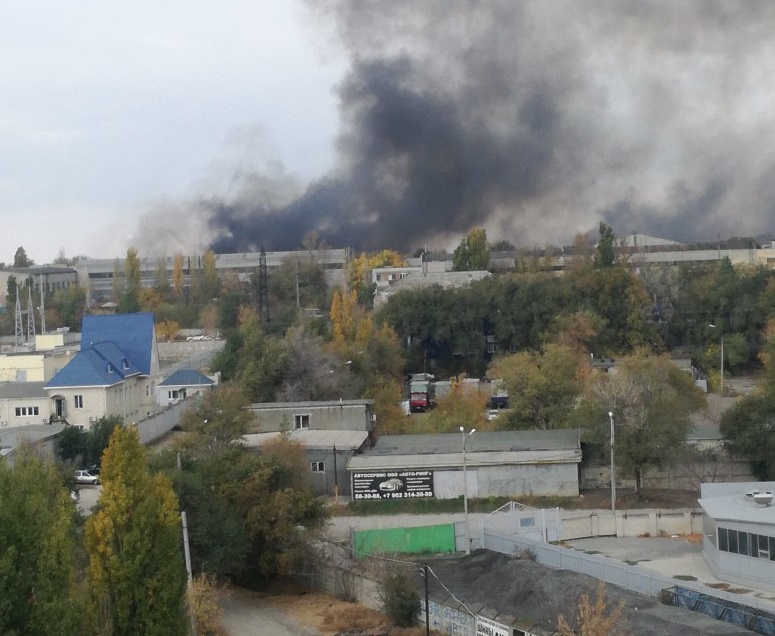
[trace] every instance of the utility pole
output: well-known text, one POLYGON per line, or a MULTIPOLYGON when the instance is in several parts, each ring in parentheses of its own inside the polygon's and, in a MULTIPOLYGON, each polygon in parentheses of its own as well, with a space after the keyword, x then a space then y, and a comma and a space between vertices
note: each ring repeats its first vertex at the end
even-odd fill
POLYGON ((423 564, 422 573, 424 580, 424 598, 425 602, 426 636, 430 636, 430 629, 429 606, 429 569, 427 563, 423 564))
POLYGON ((196 620, 192 606, 193 596, 193 584, 191 563, 189 543, 186 512, 182 510, 181 515, 184 549, 185 563, 187 574, 188 596, 188 602, 189 616, 191 624, 191 633, 195 636, 197 635, 196 620))
POLYGON ((616 519, 616 490, 615 467, 615 429, 614 425, 613 412, 609 410, 610 430, 610 469, 611 491, 611 509, 614 515, 614 523, 616 519))
POLYGON ((466 555, 470 555, 470 535, 468 511, 467 489, 467 458, 466 445, 468 440, 474 433, 476 429, 472 428, 470 432, 466 435, 464 427, 460 425, 460 430, 463 437, 463 468, 464 490, 464 513, 465 535, 465 551, 466 555))

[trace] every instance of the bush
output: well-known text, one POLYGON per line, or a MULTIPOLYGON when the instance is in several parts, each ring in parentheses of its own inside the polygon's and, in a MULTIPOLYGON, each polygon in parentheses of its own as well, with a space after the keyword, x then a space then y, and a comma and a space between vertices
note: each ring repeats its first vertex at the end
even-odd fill
POLYGON ((381 585, 382 598, 385 611, 392 623, 398 627, 411 627, 414 623, 417 610, 419 606, 419 596, 414 582, 407 572, 400 570, 385 573, 381 585))

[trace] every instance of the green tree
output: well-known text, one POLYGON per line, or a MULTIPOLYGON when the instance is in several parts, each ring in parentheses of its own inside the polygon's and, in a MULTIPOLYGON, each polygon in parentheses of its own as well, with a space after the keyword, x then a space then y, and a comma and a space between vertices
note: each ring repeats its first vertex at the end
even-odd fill
POLYGON ((622 359, 615 373, 599 372, 591 378, 581 402, 574 414, 575 422, 585 429, 586 439, 604 446, 610 443, 610 422, 608 412, 612 413, 615 427, 615 453, 617 465, 634 476, 636 494, 640 497, 643 473, 646 469, 665 465, 680 449, 692 427, 691 414, 705 406, 705 396, 695 385, 691 375, 677 368, 667 356, 634 355, 622 359))
POLYGON ((19 246, 17 249, 14 256, 13 267, 22 268, 32 267, 35 263, 30 259, 28 257, 26 251, 23 247, 19 246))
POLYGON ((487 243, 486 231, 482 228, 474 228, 468 234, 466 238, 462 239, 460 244, 455 250, 453 254, 453 271, 486 270, 489 264, 489 250, 487 243))
POLYGON ((775 480, 775 324, 771 323, 768 329, 769 336, 761 356, 765 366, 765 373, 762 381, 757 390, 743 397, 723 413, 719 430, 728 442, 730 451, 735 455, 748 461, 752 472, 759 480, 775 480))
POLYGON ((599 240, 595 257, 595 263, 598 268, 607 268, 612 267, 615 261, 615 236, 611 227, 600 221, 599 228, 599 240))
POLYGON ((86 299, 86 292, 82 287, 75 285, 70 286, 56 291, 51 302, 46 301, 52 308, 56 310, 61 326, 69 327, 72 331, 76 331, 80 330, 82 320, 85 309, 86 299))
POLYGON ((83 616, 84 602, 76 581, 75 559, 76 549, 75 512, 72 502, 53 465, 34 456, 23 450, 17 457, 13 468, 0 461, 0 564, 0 633, 11 636, 40 635, 65 636, 88 632, 83 616))
POLYGON ((141 265, 135 248, 128 248, 124 266, 124 287, 120 297, 117 309, 118 313, 133 313, 139 311, 140 307, 139 300, 141 281, 141 265))
POLYGON ((498 358, 493 363, 488 371, 488 377, 501 378, 509 394, 509 411, 499 423, 502 428, 525 429, 548 429, 565 427, 583 387, 579 368, 582 360, 588 365, 587 356, 581 357, 577 351, 567 345, 547 344, 540 353, 526 351, 498 358))
POLYGON ((181 428, 189 434, 184 442, 184 447, 194 454, 200 451, 208 454, 223 451, 248 431, 252 416, 246 408, 248 401, 240 386, 234 383, 227 383, 204 395, 200 403, 185 413, 180 422, 181 428))
POLYGON ((86 549, 89 555, 88 579, 97 613, 103 623, 101 630, 117 635, 186 634, 185 605, 185 573, 180 546, 180 522, 177 499, 168 478, 160 473, 150 474, 145 453, 136 430, 117 427, 103 456, 101 475, 103 486, 99 509, 87 520, 85 530, 86 549))
POLYGON ((15 304, 18 300, 18 285, 16 277, 13 275, 9 275, 7 283, 6 303, 8 307, 15 307, 15 304))

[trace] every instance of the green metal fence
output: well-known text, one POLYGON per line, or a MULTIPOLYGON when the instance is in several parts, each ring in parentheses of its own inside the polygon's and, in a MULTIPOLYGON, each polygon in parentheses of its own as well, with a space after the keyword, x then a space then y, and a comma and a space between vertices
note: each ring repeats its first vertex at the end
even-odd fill
POLYGON ((355 531, 353 539, 353 544, 355 555, 361 557, 371 554, 388 553, 397 553, 414 554, 455 552, 455 536, 454 523, 447 524, 419 527, 355 531))

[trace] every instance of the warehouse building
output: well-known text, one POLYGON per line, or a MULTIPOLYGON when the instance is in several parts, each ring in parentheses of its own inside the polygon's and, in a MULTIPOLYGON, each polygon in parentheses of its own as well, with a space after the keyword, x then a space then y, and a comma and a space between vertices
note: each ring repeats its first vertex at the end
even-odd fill
POLYGON ((460 434, 381 436, 375 446, 352 458, 348 464, 354 500, 426 497, 449 499, 462 496, 464 491, 464 473, 468 498, 479 498, 495 496, 579 496, 579 466, 581 454, 578 432, 574 430, 531 430, 460 434))

